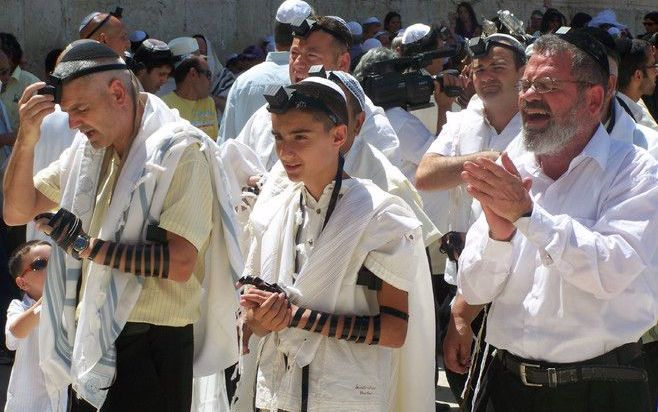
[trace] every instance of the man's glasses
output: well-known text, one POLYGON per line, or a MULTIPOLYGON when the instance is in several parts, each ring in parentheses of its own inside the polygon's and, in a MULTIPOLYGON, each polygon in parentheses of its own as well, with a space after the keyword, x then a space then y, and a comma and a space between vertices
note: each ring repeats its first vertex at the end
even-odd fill
POLYGON ((658 63, 654 63, 654 64, 648 65, 641 67, 644 69, 658 69, 658 63))
POLYGON ((528 91, 532 87, 536 92, 540 94, 544 94, 552 92, 559 89, 559 83, 574 83, 579 84, 592 85, 592 83, 584 81, 570 80, 558 80, 547 77, 541 78, 535 79, 531 81, 527 80, 519 80, 516 85, 517 91, 524 93, 528 91))
POLYGON ((46 268, 48 264, 48 260, 44 258, 38 258, 29 264, 27 269, 23 272, 21 276, 25 275, 26 273, 30 271, 35 272, 42 270, 46 268))
POLYGON ((9 74, 10 73, 10 69, 8 68, 2 68, 4 69, 0 69, 0 76, 5 76, 9 74))
POLYGON ((641 23, 645 26, 653 26, 657 24, 658 23, 655 23, 651 21, 649 21, 641 23))
POLYGON ((210 80, 212 76, 212 72, 213 71, 200 68, 197 68, 196 70, 200 75, 204 75, 205 76, 210 80))

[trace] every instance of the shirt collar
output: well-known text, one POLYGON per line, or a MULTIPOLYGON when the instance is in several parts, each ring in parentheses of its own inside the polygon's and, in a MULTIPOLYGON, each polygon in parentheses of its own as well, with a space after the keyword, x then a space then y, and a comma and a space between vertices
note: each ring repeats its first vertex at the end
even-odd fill
MULTIPOLYGON (((567 172, 573 168, 586 158, 591 158, 597 163, 602 170, 605 170, 609 156, 611 137, 600 123, 594 134, 581 152, 571 161, 567 172)), ((524 150, 520 157, 528 162, 521 160, 521 162, 526 164, 525 168, 530 175, 537 177, 541 173, 541 169, 536 157, 533 152, 528 152, 524 150), (527 155, 531 159, 526 158, 527 155)))
POLYGON ((604 128, 603 125, 599 124, 598 128, 581 153, 576 156, 571 162, 570 169, 578 163, 581 160, 585 158, 591 158, 597 162, 601 169, 605 170, 609 155, 611 137, 604 128))
POLYGON ((279 65, 287 65, 289 62, 289 51, 276 51, 274 52, 269 52, 266 57, 266 61, 275 63, 279 65))
POLYGON ((641 119, 643 114, 643 111, 641 106, 636 102, 626 95, 620 92, 617 92, 617 96, 623 100, 631 111, 635 119, 641 119))
POLYGON ((18 81, 20 78, 22 74, 22 70, 20 66, 19 64, 15 69, 11 77, 18 81))

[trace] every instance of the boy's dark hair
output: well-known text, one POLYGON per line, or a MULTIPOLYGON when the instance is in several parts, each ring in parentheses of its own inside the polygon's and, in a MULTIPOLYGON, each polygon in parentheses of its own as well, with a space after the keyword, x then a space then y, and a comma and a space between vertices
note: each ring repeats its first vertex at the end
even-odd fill
POLYGON ((53 72, 56 65, 57 59, 62 52, 63 52, 63 48, 55 48, 57 49, 52 49, 47 55, 45 59, 45 71, 46 75, 47 75, 53 72))
POLYGON ((291 47, 293 39, 293 32, 292 28, 290 24, 283 23, 276 21, 274 27, 274 41, 276 46, 285 48, 289 49, 291 47))
POLYGON ((23 51, 20 44, 14 35, 3 31, 0 35, 0 49, 7 55, 11 62, 13 66, 18 66, 23 56, 23 51))
POLYGON ((642 70, 646 73, 646 69, 641 68, 646 65, 646 61, 649 54, 650 44, 646 41, 638 39, 619 39, 616 44, 620 59, 618 78, 618 90, 624 90, 629 86, 634 73, 638 70, 642 70))
POLYGON ((386 15, 384 19, 384 28, 385 30, 389 30, 388 26, 390 22, 393 18, 397 17, 401 19, 401 15, 398 12, 394 11, 389 11, 386 15))
POLYGON ((13 252, 8 261, 9 271, 12 277, 15 279, 22 275, 23 257, 33 248, 37 246, 44 245, 50 246, 50 243, 42 240, 31 240, 21 245, 13 252))
POLYGON ((317 16, 315 25, 311 30, 311 32, 316 31, 323 31, 333 36, 334 43, 341 52, 347 52, 352 44, 352 35, 348 28, 338 20, 329 16, 317 16))

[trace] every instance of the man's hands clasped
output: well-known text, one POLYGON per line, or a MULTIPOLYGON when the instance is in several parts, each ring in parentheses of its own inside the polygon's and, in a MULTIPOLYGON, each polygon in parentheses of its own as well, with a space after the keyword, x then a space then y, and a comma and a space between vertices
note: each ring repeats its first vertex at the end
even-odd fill
POLYGON ((533 202, 529 193, 532 183, 530 177, 522 178, 507 153, 501 154, 502 166, 487 158, 481 157, 474 162, 465 162, 462 177, 467 184, 467 192, 481 203, 486 218, 490 228, 490 236, 497 240, 511 240, 516 230, 514 224, 519 218, 531 212, 533 208, 533 202))

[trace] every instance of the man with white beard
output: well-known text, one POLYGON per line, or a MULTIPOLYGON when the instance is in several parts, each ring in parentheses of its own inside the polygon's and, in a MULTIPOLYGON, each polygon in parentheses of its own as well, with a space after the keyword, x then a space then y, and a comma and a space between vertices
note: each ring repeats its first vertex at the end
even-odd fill
POLYGON ((465 163, 463 175, 469 193, 482 204, 483 214, 468 232, 465 248, 459 260, 458 286, 468 304, 492 303, 487 322, 487 343, 497 349, 485 378, 486 394, 496 410, 515 411, 555 410, 566 411, 649 411, 649 393, 640 338, 658 319, 655 271, 652 263, 656 249, 658 185, 657 165, 648 153, 630 144, 611 139, 599 121, 610 71, 604 48, 587 34, 569 32, 559 35, 546 35, 538 39, 519 85, 519 106, 523 122, 524 149, 511 158, 504 153, 499 164, 483 157, 465 163))

